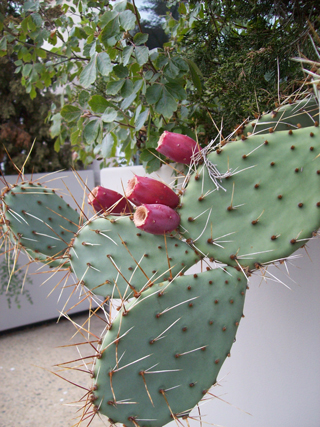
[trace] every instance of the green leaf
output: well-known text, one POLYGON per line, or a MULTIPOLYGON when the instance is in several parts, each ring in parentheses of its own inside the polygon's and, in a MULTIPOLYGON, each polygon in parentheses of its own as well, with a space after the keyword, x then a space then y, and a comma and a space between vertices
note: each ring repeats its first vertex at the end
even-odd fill
POLYGON ((34 23, 37 27, 41 27, 42 23, 42 19, 39 13, 33 13, 31 16, 32 19, 34 23))
POLYGON ((149 109, 146 109, 144 112, 140 113, 135 121, 135 130, 138 131, 142 128, 148 117, 149 111, 149 109))
POLYGON ((174 61, 169 61, 169 62, 166 66, 164 70, 164 74, 170 78, 174 79, 179 73, 179 68, 172 62, 174 61))
POLYGON ((87 35, 91 35, 94 34, 95 30, 91 27, 89 26, 85 26, 83 29, 87 35))
POLYGON ((202 77, 202 74, 198 67, 192 60, 188 59, 187 58, 187 63, 188 63, 192 79, 193 83, 199 94, 200 96, 202 92, 202 86, 200 77, 202 77))
POLYGON ((112 156, 113 147, 115 143, 115 141, 113 135, 110 133, 109 133, 103 138, 101 146, 101 153, 103 157, 104 158, 108 158, 112 156))
POLYGON ((113 68, 109 55, 105 52, 100 52, 97 56, 97 67, 98 73, 99 71, 102 76, 108 76, 112 70, 113 68))
POLYGON ((172 58, 172 62, 173 62, 175 66, 179 68, 179 70, 187 72, 189 69, 187 62, 185 60, 178 56, 176 56, 172 58))
POLYGON ((25 12, 32 11, 38 11, 39 7, 39 0, 32 0, 30 1, 25 1, 23 7, 23 8, 25 12))
POLYGON ((2 37, 2 39, 0 41, 0 50, 2 51, 6 51, 7 49, 7 41, 6 37, 2 37))
POLYGON ((136 22, 136 18, 135 14, 131 11, 129 10, 125 10, 119 14, 119 18, 120 26, 126 31, 132 30, 135 28, 136 22))
POLYGON ((146 43, 148 39, 149 35, 145 33, 142 33, 138 32, 138 34, 137 32, 133 38, 133 41, 136 46, 146 43))
POLYGON ((127 3, 127 0, 122 0, 124 1, 119 1, 115 3, 114 8, 115 11, 120 12, 125 11, 127 7, 127 6, 131 5, 127 3))
POLYGON ((112 104, 103 97, 104 96, 98 95, 93 95, 89 101, 88 102, 89 105, 92 111, 97 114, 102 114, 105 112, 106 108, 111 106, 112 104))
POLYGON ((33 67, 32 68, 32 64, 26 64, 23 66, 22 73, 23 77, 25 77, 25 78, 29 76, 31 72, 33 67))
POLYGON ((32 67, 32 69, 31 73, 29 77, 29 82, 34 83, 38 80, 39 76, 35 68, 36 67, 32 67))
POLYGON ((110 123, 114 121, 117 117, 117 112, 114 108, 110 107, 107 107, 103 114, 101 118, 103 122, 108 123, 110 123))
POLYGON ((104 44, 106 41, 106 40, 112 37, 117 35, 117 34, 121 33, 120 27, 119 25, 119 21, 118 17, 116 17, 107 24, 104 28, 101 33, 101 40, 104 44))
POLYGON ((81 107, 85 108, 90 97, 90 93, 88 91, 82 90, 79 95, 79 97, 78 99, 81 106, 81 107))
POLYGON ((82 71, 79 78, 79 82, 84 88, 88 88, 89 86, 95 82, 96 78, 96 54, 95 54, 87 65, 82 71))
POLYGON ((89 52, 89 56, 92 57, 96 52, 96 40, 94 40, 92 44, 89 52))
POLYGON ((88 144, 90 144, 94 143, 98 136, 100 129, 100 121, 97 119, 90 121, 85 127, 83 131, 83 135, 85 140, 88 144))
POLYGON ((54 150, 57 152, 61 151, 60 150, 60 148, 63 143, 60 137, 60 135, 56 140, 54 144, 54 150))
POLYGON ((89 43, 89 39, 88 38, 85 44, 84 43, 83 56, 88 57, 88 58, 92 56, 90 53, 92 48, 95 44, 94 41, 90 42, 89 43))
POLYGON ((123 49, 122 56, 122 62, 125 67, 129 62, 131 56, 133 52, 133 46, 127 46, 123 49))
MULTIPOLYGON (((157 148, 159 139, 159 134, 161 133, 154 131, 150 131, 149 135, 146 141, 146 148, 157 148)), ((159 156, 159 153, 158 154, 159 156)))
POLYGON ((140 80, 136 80, 133 85, 133 91, 136 93, 140 90, 144 82, 144 80, 142 79, 138 79, 140 80))
POLYGON ((80 108, 73 105, 68 105, 70 104, 66 105, 61 109, 61 116, 68 122, 72 122, 79 119, 81 115, 82 111, 80 108))
POLYGON ((172 115, 177 109, 178 104, 177 103, 173 96, 168 92, 166 88, 163 88, 162 91, 161 96, 158 102, 156 103, 155 110, 157 113, 161 114, 165 117, 171 117, 172 115))
POLYGON ((142 149, 140 156, 140 160, 144 162, 147 162, 154 159, 155 156, 154 156, 153 152, 156 153, 155 150, 149 149, 144 149, 143 151, 142 149))
POLYGON ((126 79, 124 84, 121 89, 120 94, 123 98, 127 98, 128 97, 132 94, 134 90, 132 81, 130 79, 126 79))
POLYGON ((118 13, 115 11, 106 11, 102 16, 100 20, 100 27, 103 29, 107 24, 118 16, 118 13))
POLYGON ((149 51, 149 56, 151 60, 151 61, 155 61, 159 56, 158 48, 154 48, 149 51))
POLYGON ((51 137, 53 138, 59 135, 61 130, 61 115, 62 114, 58 113, 54 115, 53 115, 51 119, 52 123, 50 130, 51 137))
POLYGON ((151 70, 149 70, 145 72, 144 76, 146 80, 150 80, 153 76, 153 71, 151 70))
POLYGON ((187 14, 187 10, 185 5, 182 1, 181 3, 180 1, 178 11, 180 15, 185 15, 187 14))
POLYGON ((146 93, 146 99, 148 104, 156 104, 160 98, 162 93, 162 86, 159 84, 155 84, 153 85, 148 87, 146 93))
POLYGON ((43 58, 43 59, 47 57, 47 55, 46 51, 40 48, 41 49, 35 49, 35 52, 38 57, 43 58))
POLYGON ((168 57, 163 54, 159 55, 155 62, 156 62, 156 66, 159 68, 161 68, 165 66, 168 62, 169 61, 168 57))
POLYGON ((77 145, 79 141, 81 135, 81 131, 77 129, 75 131, 71 133, 70 138, 71 145, 77 145))
POLYGON ((34 86, 32 86, 30 93, 30 97, 33 101, 34 97, 35 99, 37 95, 36 90, 34 86))
POLYGON ((113 70, 116 76, 121 79, 121 78, 125 78, 129 75, 129 71, 127 67, 126 67, 121 64, 114 66, 113 70))
POLYGON ((25 54, 24 52, 22 58, 25 63, 30 62, 32 59, 31 53, 27 51, 25 54))
POLYGON ((149 57, 149 51, 148 47, 144 46, 139 46, 135 48, 135 53, 136 59, 139 65, 141 66, 145 64, 148 61, 149 57))
POLYGON ((182 86, 178 83, 170 82, 171 83, 166 83, 165 86, 168 91, 175 99, 179 100, 183 100, 187 98, 187 96, 186 92, 182 86))
POLYGON ((128 97, 123 100, 121 104, 121 109, 124 110, 125 110, 132 104, 136 97, 136 93, 135 92, 133 93, 128 97))
POLYGON ((143 165, 147 172, 150 173, 156 171, 160 168, 161 164, 160 160, 156 157, 159 157, 159 153, 158 153, 153 149, 144 149, 140 154, 140 159, 143 163, 143 165))
POLYGON ((121 79, 121 80, 109 82, 107 85, 106 89, 106 93, 110 95, 116 95, 121 89, 125 82, 125 79, 121 79))

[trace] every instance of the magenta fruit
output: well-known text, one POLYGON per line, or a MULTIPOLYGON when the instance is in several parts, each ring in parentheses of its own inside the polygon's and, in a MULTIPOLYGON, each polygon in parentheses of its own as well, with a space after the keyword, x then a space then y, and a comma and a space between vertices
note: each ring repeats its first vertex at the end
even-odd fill
POLYGON ((146 204, 138 207, 134 215, 134 223, 136 227, 149 233, 156 234, 163 234, 175 230, 178 226, 180 222, 180 216, 176 211, 169 207, 165 205, 157 204, 146 204))
POLYGON ((96 186, 91 192, 88 197, 88 203, 92 205, 96 212, 102 211, 107 212, 110 214, 129 214, 133 211, 129 202, 119 193, 115 191, 101 186, 96 186))
POLYGON ((158 146, 156 150, 170 159, 176 162, 185 164, 190 165, 192 156, 200 151, 199 144, 191 138, 185 135, 180 134, 166 131, 164 131, 160 138, 158 142, 158 146))
POLYGON ((172 189, 165 184, 160 181, 147 177, 135 176, 128 181, 128 185, 126 191, 126 197, 137 206, 144 204, 160 204, 175 208, 180 203, 179 197, 172 189))

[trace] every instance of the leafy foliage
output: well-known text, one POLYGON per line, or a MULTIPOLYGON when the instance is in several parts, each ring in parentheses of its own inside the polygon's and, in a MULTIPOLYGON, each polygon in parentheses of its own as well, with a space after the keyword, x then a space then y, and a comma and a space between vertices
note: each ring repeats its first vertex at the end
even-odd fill
MULTIPOLYGON (((301 49, 309 51, 308 32, 318 30, 320 6, 316 0, 233 1, 169 2, 164 27, 169 39, 162 48, 150 48, 147 25, 143 27, 140 15, 133 1, 119 0, 111 4, 108 0, 93 2, 86 0, 75 0, 67 4, 59 0, 54 7, 45 1, 6 2, 12 6, 12 14, 0 13, 0 55, 4 56, 10 47, 17 56, 15 72, 22 75, 21 81, 31 98, 48 88, 61 93, 61 106, 49 114, 56 152, 69 140, 83 163, 90 163, 94 158, 105 159, 116 156, 121 152, 128 163, 138 153, 148 171, 158 169, 161 158, 153 156, 159 135, 165 130, 184 133, 206 144, 216 131, 212 123, 211 116, 218 125, 223 118, 224 133, 232 132, 233 126, 247 117, 274 108, 274 104, 300 87, 304 77, 300 65, 289 60, 301 49)), ((153 11, 164 14, 162 1, 150 1, 153 11)), ((155 19, 154 24, 159 26, 160 19, 155 19)))
MULTIPOLYGON (((111 5, 108 1, 92 2, 76 0, 71 4, 61 2, 52 13, 52 7, 45 2, 25 2, 19 11, 23 21, 17 23, 12 20, 2 20, 3 37, 0 42, 5 55, 5 46, 11 45, 18 59, 15 63, 17 72, 22 72, 22 83, 32 98, 36 96, 36 89, 43 90, 48 87, 62 91, 65 104, 51 115, 51 136, 56 138, 55 147, 57 152, 68 138, 83 162, 91 162, 94 157, 103 158, 114 157, 120 148, 128 162, 139 148, 143 156, 143 151, 155 148, 159 133, 164 129, 179 130, 180 123, 185 124, 188 115, 184 110, 184 119, 181 118, 181 106, 187 99, 186 86, 191 92, 193 88, 188 64, 175 49, 149 49, 146 44, 149 35, 142 32, 139 13, 133 3, 121 0, 111 5), (45 42, 51 46, 45 48, 45 42)), ((152 160, 152 169, 160 167, 160 160, 152 160)))
MULTIPOLYGON (((307 76, 303 73, 299 64, 292 62, 291 58, 302 52, 309 57, 315 54, 308 34, 316 34, 320 26, 320 3, 315 0, 292 0, 288 1, 278 0, 273 1, 265 0, 219 1, 190 2, 189 19, 194 19, 192 26, 180 42, 187 56, 191 58, 201 70, 205 82, 201 99, 218 123, 223 122, 225 136, 247 117, 260 114, 264 111, 269 111, 293 93, 299 91, 307 76)), ((177 39, 181 38, 183 24, 177 23, 175 28, 177 39)))

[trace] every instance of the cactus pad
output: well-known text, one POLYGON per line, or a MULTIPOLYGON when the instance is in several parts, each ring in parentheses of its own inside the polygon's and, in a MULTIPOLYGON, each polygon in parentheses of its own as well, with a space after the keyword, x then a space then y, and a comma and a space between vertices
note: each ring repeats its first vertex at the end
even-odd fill
POLYGON ((150 234, 136 228, 132 220, 128 217, 120 217, 116 219, 100 217, 88 222, 78 233, 70 250, 70 261, 76 275, 80 281, 96 294, 103 296, 112 296, 116 298, 127 298, 153 282, 163 281, 187 269, 199 260, 199 256, 185 243, 174 237, 150 234))
POLYGON ((320 129, 314 126, 296 130, 276 132, 265 135, 253 135, 244 140, 232 142, 210 154, 207 158, 223 173, 230 171, 230 177, 221 181, 225 190, 215 188, 204 165, 192 176, 182 201, 181 216, 181 225, 186 239, 191 239, 196 247, 205 255, 231 265, 239 264, 245 267, 254 268, 260 263, 265 263, 286 257, 300 247, 317 232, 320 225, 320 129))
POLYGON ((251 134, 264 133, 269 133, 271 129, 273 131, 292 130, 305 127, 314 126, 315 121, 319 123, 319 105, 315 97, 309 97, 309 98, 290 104, 281 106, 270 113, 262 115, 259 119, 255 119, 244 126, 240 129, 246 137, 251 134))
POLYGON ((63 255, 67 248, 69 243, 78 229, 79 219, 79 214, 51 189, 39 185, 35 185, 29 182, 24 182, 11 188, 6 188, 2 194, 3 216, 3 220, 9 232, 9 236, 17 243, 24 248, 28 249, 43 258, 42 254, 49 257, 59 257, 63 255))
POLYGON ((162 426, 172 421, 172 413, 177 418, 188 414, 216 381, 218 373, 225 359, 229 355, 242 314, 246 287, 245 277, 234 269, 228 268, 209 271, 195 275, 179 277, 173 281, 155 285, 143 293, 140 298, 123 307, 104 339, 94 369, 95 384, 93 400, 101 413, 108 416, 114 422, 119 422, 129 426, 137 425, 148 426, 162 426))

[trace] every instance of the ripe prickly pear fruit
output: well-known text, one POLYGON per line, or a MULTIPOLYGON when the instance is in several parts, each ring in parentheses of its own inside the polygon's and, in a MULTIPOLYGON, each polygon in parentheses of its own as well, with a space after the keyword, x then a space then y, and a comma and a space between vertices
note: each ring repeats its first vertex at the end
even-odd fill
POLYGON ((96 212, 103 211, 108 211, 111 215, 120 214, 130 214, 132 211, 130 203, 119 193, 110 189, 100 186, 96 186, 91 192, 88 197, 88 203, 93 206, 96 212))
POLYGON ((126 191, 126 197, 131 201, 137 206, 144 204, 160 204, 168 206, 173 209, 177 207, 180 201, 179 196, 169 187, 165 184, 160 181, 147 177, 135 176, 128 181, 128 185, 126 191))
POLYGON ((180 216, 176 211, 165 205, 155 204, 148 204, 146 205, 142 205, 138 207, 134 215, 134 223, 136 227, 150 233, 160 235, 175 230, 178 226, 180 222, 180 216))
POLYGON ((191 138, 185 135, 164 131, 160 138, 158 142, 158 146, 156 150, 170 159, 176 162, 185 164, 189 165, 191 163, 191 159, 194 154, 200 151, 199 144, 191 138))

